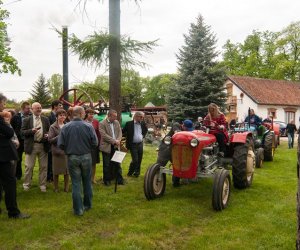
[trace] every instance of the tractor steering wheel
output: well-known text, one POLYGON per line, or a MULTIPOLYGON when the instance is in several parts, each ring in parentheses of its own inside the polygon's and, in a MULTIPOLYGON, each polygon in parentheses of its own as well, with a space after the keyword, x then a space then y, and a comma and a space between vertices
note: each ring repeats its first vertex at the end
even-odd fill
POLYGON ((224 125, 219 125, 216 121, 210 120, 204 120, 203 123, 204 126, 210 130, 208 131, 222 131, 226 128, 225 127, 224 125))

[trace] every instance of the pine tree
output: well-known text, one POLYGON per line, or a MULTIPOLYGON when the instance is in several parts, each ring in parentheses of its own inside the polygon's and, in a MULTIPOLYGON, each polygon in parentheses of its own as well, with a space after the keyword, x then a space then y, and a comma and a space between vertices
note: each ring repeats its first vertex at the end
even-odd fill
POLYGON ((50 105, 50 94, 48 88, 48 84, 47 86, 46 80, 43 74, 41 74, 38 79, 33 86, 33 89, 31 93, 33 103, 34 102, 38 102, 43 106, 41 107, 46 107, 50 105))
POLYGON ((199 116, 204 116, 207 112, 207 107, 209 103, 214 102, 220 107, 224 107, 226 94, 225 94, 223 86, 225 81, 225 71, 219 67, 216 61, 218 54, 215 47, 216 41, 215 35, 210 31, 210 27, 205 24, 201 14, 197 19, 196 25, 192 23, 188 35, 184 35, 185 45, 179 50, 179 54, 177 56, 179 67, 179 72, 178 77, 168 92, 168 114, 170 118, 178 121, 189 118, 194 120, 199 116))

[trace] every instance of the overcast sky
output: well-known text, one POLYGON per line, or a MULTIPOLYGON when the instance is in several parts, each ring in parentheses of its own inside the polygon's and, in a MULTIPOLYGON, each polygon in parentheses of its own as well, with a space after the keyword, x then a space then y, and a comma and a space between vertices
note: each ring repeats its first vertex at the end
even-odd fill
MULTIPOLYGON (((215 33, 218 40, 218 48, 219 52, 229 38, 232 42, 243 42, 247 35, 251 34, 252 30, 266 31, 264 30, 279 31, 293 22, 299 21, 300 0, 294 0, 203 0, 144 0, 137 6, 133 0, 121 0, 121 33, 129 35, 133 38, 141 41, 158 40, 159 47, 155 48, 152 54, 148 54, 142 59, 152 66, 148 70, 137 69, 142 76, 152 76, 162 73, 175 73, 177 68, 176 54, 183 44, 183 34, 187 34, 191 23, 195 23, 197 15, 202 14, 206 24, 211 26, 211 30, 215 33)), ((78 6, 78 0, 4 0, 3 8, 7 9, 10 13, 8 32, 11 39, 11 54, 18 60, 22 73, 21 77, 8 74, 0 76, 0 89, 9 99, 23 100, 29 97, 33 85, 42 72, 47 79, 56 72, 62 74, 62 58, 61 39, 51 26, 61 29, 64 24, 68 26, 69 34, 73 33, 82 39, 94 31, 108 30, 108 0, 88 0, 84 14, 82 5, 78 6)), ((70 87, 75 83, 82 81, 93 81, 96 75, 103 74, 103 72, 82 66, 75 55, 69 54, 69 75, 70 87)))

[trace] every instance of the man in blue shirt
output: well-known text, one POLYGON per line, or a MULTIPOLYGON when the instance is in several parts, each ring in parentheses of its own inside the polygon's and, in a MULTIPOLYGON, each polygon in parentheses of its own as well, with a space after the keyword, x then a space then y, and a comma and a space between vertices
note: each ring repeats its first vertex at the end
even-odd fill
POLYGON ((92 148, 98 146, 98 140, 92 125, 83 121, 85 114, 83 107, 77 105, 73 110, 73 120, 65 125, 62 129, 58 139, 58 146, 63 149, 68 157, 68 167, 72 182, 72 187, 73 209, 74 214, 79 216, 92 207, 92 190, 91 177, 92 161, 91 154, 92 148), (81 195, 81 183, 82 181, 84 197, 82 201, 81 195))

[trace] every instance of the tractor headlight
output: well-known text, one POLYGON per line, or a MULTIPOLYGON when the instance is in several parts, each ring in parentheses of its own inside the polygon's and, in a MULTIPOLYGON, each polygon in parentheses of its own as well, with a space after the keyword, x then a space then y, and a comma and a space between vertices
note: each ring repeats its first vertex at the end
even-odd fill
POLYGON ((165 141, 163 142, 167 145, 170 145, 171 143, 171 137, 170 136, 166 136, 163 141, 165 141))
POLYGON ((199 141, 195 138, 194 138, 190 141, 190 145, 193 147, 197 147, 199 143, 199 141))

